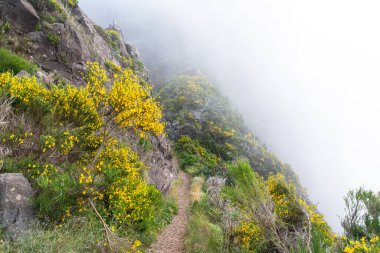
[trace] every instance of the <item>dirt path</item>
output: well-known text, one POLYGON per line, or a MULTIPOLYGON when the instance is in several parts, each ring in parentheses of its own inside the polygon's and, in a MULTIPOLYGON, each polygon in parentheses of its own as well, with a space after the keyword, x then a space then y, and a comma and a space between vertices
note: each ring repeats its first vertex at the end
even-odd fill
POLYGON ((190 176, 182 171, 179 172, 179 177, 181 181, 181 185, 179 187, 177 196, 178 198, 177 202, 178 204, 178 214, 174 217, 172 221, 163 231, 158 237, 156 242, 152 246, 148 252, 157 253, 179 253, 184 252, 185 248, 185 235, 189 220, 189 208, 190 204, 189 193, 191 182, 190 176))

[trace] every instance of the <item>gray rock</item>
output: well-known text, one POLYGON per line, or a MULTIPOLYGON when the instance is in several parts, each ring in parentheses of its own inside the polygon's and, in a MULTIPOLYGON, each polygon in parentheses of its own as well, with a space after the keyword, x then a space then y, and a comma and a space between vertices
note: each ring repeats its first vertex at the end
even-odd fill
POLYGON ((148 171, 148 177, 147 179, 148 183, 155 185, 157 189, 164 193, 168 192, 171 186, 171 183, 177 178, 178 174, 178 167, 172 153, 171 146, 167 137, 163 136, 155 137, 150 139, 153 146, 153 150, 149 155, 149 152, 145 152, 143 159, 146 165, 150 168, 148 171))
POLYGON ((216 177, 210 177, 206 182, 207 191, 209 198, 210 203, 218 207, 223 208, 225 205, 225 203, 221 195, 221 190, 224 185, 225 185, 226 179, 224 178, 219 177, 215 176, 216 177))
POLYGON ((0 0, 1 11, 2 15, 6 20, 12 24, 12 28, 19 32, 29 32, 34 31, 40 19, 36 11, 31 4, 24 0, 0 0))
POLYGON ((133 47, 133 46, 129 44, 125 44, 126 49, 129 55, 130 55, 137 58, 140 57, 139 54, 139 53, 136 47, 133 47))
POLYGON ((5 173, 0 175, 0 223, 7 235, 14 239, 23 231, 25 231, 31 223, 34 217, 34 212, 32 204, 30 200, 33 195, 32 189, 28 181, 22 174, 16 173, 5 173))
POLYGON ((24 77, 31 77, 31 76, 27 71, 23 70, 19 72, 16 76, 21 78, 24 77))
POLYGON ((168 138, 164 135, 158 136, 153 136, 149 138, 149 142, 150 142, 148 150, 138 144, 140 139, 138 135, 132 132, 125 136, 127 142, 131 144, 131 148, 136 152, 137 152, 140 158, 149 169, 147 171, 147 182, 152 185, 153 185, 164 194, 168 193, 171 187, 172 182, 178 177, 178 172, 179 166, 174 156, 171 148, 171 144, 168 138))

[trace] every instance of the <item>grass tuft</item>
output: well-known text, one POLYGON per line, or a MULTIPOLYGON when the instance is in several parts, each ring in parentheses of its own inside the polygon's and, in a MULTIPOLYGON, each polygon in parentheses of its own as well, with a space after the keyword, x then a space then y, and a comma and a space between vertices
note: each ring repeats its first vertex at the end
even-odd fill
POLYGON ((33 74, 37 71, 37 65, 14 53, 4 48, 0 48, 0 70, 1 72, 10 71, 16 74, 22 70, 26 70, 28 73, 33 74))

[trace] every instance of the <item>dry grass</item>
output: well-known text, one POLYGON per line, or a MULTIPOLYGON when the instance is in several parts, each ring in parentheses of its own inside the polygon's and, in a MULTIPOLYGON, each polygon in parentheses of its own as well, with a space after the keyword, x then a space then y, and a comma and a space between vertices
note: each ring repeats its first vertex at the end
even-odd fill
POLYGON ((12 99, 6 98, 0 98, 0 128, 5 128, 8 124, 8 119, 12 112, 12 99))
POLYGON ((202 177, 194 177, 192 180, 191 186, 190 189, 190 198, 192 203, 197 202, 195 201, 200 201, 203 197, 205 193, 202 190, 202 188, 204 184, 204 178, 202 177))

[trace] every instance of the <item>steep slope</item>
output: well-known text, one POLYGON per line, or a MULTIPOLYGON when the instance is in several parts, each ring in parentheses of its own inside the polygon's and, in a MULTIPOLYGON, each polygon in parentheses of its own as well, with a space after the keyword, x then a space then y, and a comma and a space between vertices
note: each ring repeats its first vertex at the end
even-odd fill
POLYGON ((109 60, 123 67, 130 67, 143 73, 143 67, 135 49, 131 46, 125 43, 121 32, 118 27, 113 25, 106 29, 101 28, 88 18, 78 6, 72 1, 66 1, 32 0, 28 2, 24 0, 10 1, 12 0, 2 0, 0 3, 0 10, 3 21, 10 25, 6 33, 7 39, 2 41, 3 46, 5 45, 9 47, 14 51, 22 53, 35 62, 44 70, 48 72, 54 71, 67 80, 83 83, 82 78, 82 73, 86 66, 86 61, 93 61, 104 62, 109 60))
POLYGON ((0 131, 0 161, 2 173, 21 173, 30 183, 35 194, 32 199, 37 219, 29 232, 13 235, 20 238, 15 242, 7 239, 9 229, 1 230, 0 252, 7 249, 13 252, 123 252, 127 250, 135 252, 148 246, 162 227, 169 223, 176 210, 175 201, 165 197, 178 173, 178 169, 174 167, 171 143, 165 135, 161 107, 152 96, 152 88, 140 59, 134 49, 125 43, 120 29, 114 25, 106 29, 96 26, 79 8, 76 1, 41 0, 17 1, 2 0, 0 4, 0 110, 1 114, 0 131), (62 239, 51 240, 51 237, 62 239))
POLYGON ((295 174, 291 168, 266 149, 265 145, 249 130, 240 114, 233 110, 227 99, 202 75, 180 75, 159 90, 159 98, 164 108, 166 125, 169 136, 175 141, 175 149, 182 168, 194 177, 191 188, 195 190, 190 221, 186 240, 187 252, 233 252, 237 251, 260 252, 287 252, 296 251, 299 243, 311 246, 311 238, 318 238, 312 242, 322 248, 328 248, 332 243, 332 231, 315 208, 309 202, 295 174))
MULTIPOLYGON (((33 0, 28 2, 24 0, 0 0, 0 6, 1 20, 0 45, 29 59, 40 67, 36 74, 45 84, 52 85, 62 82, 67 82, 77 85, 84 85, 83 75, 85 71, 87 62, 95 61, 107 64, 108 70, 112 72, 112 64, 131 69, 146 82, 148 78, 136 49, 125 43, 122 32, 117 26, 113 25, 106 29, 96 25, 73 1, 67 1, 33 0)), ((165 136, 157 137, 150 137, 153 144, 151 152, 140 152, 144 157, 144 161, 152 168, 148 173, 150 181, 163 191, 168 191, 171 182, 177 175, 171 161, 172 157, 170 144, 165 136)), ((134 145, 134 150, 138 151, 139 147, 134 145)), ((130 136, 135 142, 137 137, 130 136)))
MULTIPOLYGON (((249 130, 240 114, 234 110, 219 90, 197 71, 190 71, 159 87, 159 93, 156 99, 148 75, 135 49, 126 43, 120 29, 114 24, 104 30, 87 17, 77 5, 77 0, 0 0, 0 169, 2 173, 0 183, 0 252, 7 252, 193 252, 269 252, 380 252, 379 230, 379 193, 362 189, 350 191, 345 200, 348 212, 342 222, 347 238, 334 235, 320 213, 308 200, 292 169, 280 160, 249 130), (181 182, 175 200, 170 187, 179 174, 181 182), (181 166, 176 165, 174 152, 178 157, 181 166), (187 172, 179 172, 179 167, 187 172)), ((168 72, 164 65, 154 67, 154 77, 161 81, 167 80, 175 72, 184 70, 179 57, 177 68, 168 72)))
MULTIPOLYGON (((260 142, 259 138, 252 133, 245 124, 241 115, 232 108, 227 98, 222 95, 216 87, 207 80, 207 78, 200 75, 181 75, 176 78, 164 86, 159 92, 159 98, 165 109, 165 120, 167 124, 168 133, 170 137, 178 142, 182 137, 187 136, 197 142, 214 156, 216 163, 214 168, 209 168, 209 173, 212 174, 224 173, 218 161, 231 161, 239 157, 248 159, 250 164, 261 176, 268 177, 270 173, 275 173, 279 172, 285 175, 294 182, 298 184, 298 180, 296 175, 289 166, 283 163, 260 142)), ((182 145, 182 151, 186 151, 182 145)))

